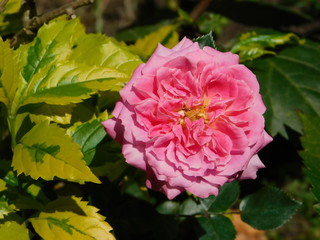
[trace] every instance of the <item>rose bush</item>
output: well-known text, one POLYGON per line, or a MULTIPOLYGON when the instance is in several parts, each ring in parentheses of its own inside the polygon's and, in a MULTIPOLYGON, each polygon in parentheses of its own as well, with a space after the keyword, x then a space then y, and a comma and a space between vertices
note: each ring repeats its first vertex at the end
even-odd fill
POLYGON ((264 131, 264 117, 265 107, 259 93, 259 85, 255 76, 249 69, 239 63, 238 56, 231 53, 223 53, 209 47, 200 48, 198 44, 185 38, 171 50, 160 45, 148 61, 137 68, 128 84, 120 91, 121 99, 117 104, 113 112, 114 117, 102 123, 110 136, 123 145, 123 153, 128 163, 147 172, 147 187, 164 192, 170 200, 182 192, 187 191, 197 196, 205 198, 212 194, 217 195, 220 186, 237 178, 255 178, 258 169, 264 167, 257 154, 259 150, 271 141, 271 137, 264 131))

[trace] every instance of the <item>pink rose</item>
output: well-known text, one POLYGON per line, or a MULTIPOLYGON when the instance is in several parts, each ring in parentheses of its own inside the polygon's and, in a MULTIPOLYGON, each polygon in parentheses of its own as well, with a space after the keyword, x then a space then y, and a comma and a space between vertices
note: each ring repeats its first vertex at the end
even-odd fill
POLYGON ((238 63, 238 56, 231 53, 223 53, 209 47, 199 48, 198 44, 185 38, 171 50, 159 45, 147 63, 140 65, 135 71, 130 81, 121 91, 121 99, 117 104, 113 112, 114 118, 102 122, 109 135, 123 145, 122 151, 128 163, 147 172, 147 187, 164 192, 170 200, 182 192, 187 191, 197 196, 205 198, 212 194, 217 196, 219 188, 225 183, 238 178, 256 178, 257 169, 264 167, 256 153, 273 139, 264 130, 264 121, 263 114, 266 109, 259 93, 259 85, 255 76, 248 68, 238 63))

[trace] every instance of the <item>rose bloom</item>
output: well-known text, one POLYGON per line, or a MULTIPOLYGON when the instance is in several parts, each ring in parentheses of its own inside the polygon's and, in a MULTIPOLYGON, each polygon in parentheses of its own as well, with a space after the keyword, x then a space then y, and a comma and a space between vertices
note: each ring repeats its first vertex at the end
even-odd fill
POLYGON ((259 84, 254 74, 247 68, 239 63, 238 56, 229 52, 223 53, 209 47, 200 48, 198 44, 185 38, 171 50, 159 45, 148 61, 137 68, 128 84, 120 91, 121 99, 116 105, 112 119, 106 120, 103 124, 108 134, 123 145, 122 150, 127 163, 145 171, 147 175, 146 184, 148 188, 164 192, 170 200, 182 192, 187 191, 204 199, 210 195, 217 195, 220 186, 237 178, 243 179, 256 178, 257 169, 265 167, 256 153, 273 139, 264 130, 264 121, 263 114, 266 109, 259 93, 259 84))

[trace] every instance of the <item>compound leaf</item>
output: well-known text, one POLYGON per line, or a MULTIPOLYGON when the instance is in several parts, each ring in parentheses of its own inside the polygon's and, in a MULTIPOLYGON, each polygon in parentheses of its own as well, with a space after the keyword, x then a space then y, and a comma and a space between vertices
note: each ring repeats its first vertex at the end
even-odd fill
POLYGON ((27 104, 44 103, 55 105, 67 105, 71 103, 78 103, 100 91, 111 90, 119 91, 129 79, 133 71, 141 62, 140 58, 128 50, 128 47, 102 35, 94 34, 85 35, 84 28, 80 23, 79 19, 68 20, 54 20, 40 28, 36 38, 30 43, 19 47, 15 53, 20 60, 22 80, 21 87, 15 96, 14 102, 13 113, 17 112, 19 108, 27 104))

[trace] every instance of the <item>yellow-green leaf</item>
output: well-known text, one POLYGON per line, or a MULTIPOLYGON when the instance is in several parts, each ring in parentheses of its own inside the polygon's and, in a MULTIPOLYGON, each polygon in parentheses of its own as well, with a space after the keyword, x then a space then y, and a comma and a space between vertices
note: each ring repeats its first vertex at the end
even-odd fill
POLYGON ((157 30, 156 32, 153 32, 140 39, 137 40, 135 44, 131 46, 133 51, 135 52, 142 57, 143 60, 147 60, 152 54, 156 48, 158 44, 159 43, 160 43, 165 46, 165 47, 170 48, 174 47, 179 41, 179 36, 177 32, 176 31, 176 26, 174 25, 165 25, 157 30))
POLYGON ((6 182, 2 179, 0 179, 0 192, 6 190, 7 189, 6 182))
POLYGON ((276 32, 270 33, 264 33, 249 32, 243 33, 240 37, 239 42, 232 47, 231 52, 239 54, 240 62, 243 62, 255 59, 267 54, 272 55, 276 55, 275 47, 280 45, 291 44, 304 44, 305 41, 299 38, 296 34, 290 33, 280 33, 276 32))
POLYGON ((81 36, 76 42, 69 58, 69 59, 73 61, 78 62, 89 65, 93 65, 116 69, 120 72, 128 74, 128 76, 131 76, 133 72, 142 61, 139 57, 131 52, 129 47, 124 44, 118 42, 114 39, 101 34, 90 34, 81 36))
POLYGON ((15 56, 14 55, 14 51, 10 47, 10 45, 8 41, 3 42, 0 36, 0 101, 4 103, 7 107, 10 107, 16 93, 19 81, 19 72, 20 70, 15 56))
POLYGON ((16 211, 16 207, 12 204, 9 204, 6 200, 0 199, 0 219, 3 219, 4 217, 10 213, 11 213, 16 211))
POLYGON ((30 220, 35 230, 40 236, 46 240, 57 240, 55 239, 72 240, 76 239, 79 240, 115 240, 114 236, 110 232, 112 229, 108 223, 104 221, 105 217, 97 213, 98 209, 92 206, 87 206, 88 203, 76 197, 62 197, 48 204, 38 217, 31 218, 30 220))
MULTIPOLYGON (((0 9, 0 30, 1 32, 10 27, 10 24, 14 23, 12 21, 14 18, 14 14, 18 13, 22 4, 22 0, 8 0, 8 2, 1 8, 0 9)), ((2 0, 1 2, 3 2, 2 0)))
POLYGON ((22 0, 8 0, 8 1, 4 7, 4 11, 0 13, 3 14, 11 14, 15 13, 19 11, 22 3, 22 0))
POLYGON ((57 67, 49 65, 40 70, 34 76, 22 94, 17 100, 21 106, 33 103, 39 103, 44 102, 48 104, 65 105, 72 103, 77 103, 89 97, 96 92, 107 90, 120 90, 124 85, 128 78, 128 75, 121 73, 116 70, 103 67, 75 64, 63 62, 60 66, 57 67))
POLYGON ((61 124, 70 124, 72 113, 71 115, 74 105, 75 104, 65 105, 66 106, 56 105, 41 104, 35 107, 35 109, 31 109, 28 111, 32 114, 30 114, 30 120, 35 123, 39 123, 45 121, 55 122, 61 124))
POLYGON ((18 48, 17 53, 21 61, 22 71, 22 75, 26 82, 30 82, 34 75, 40 70, 48 65, 52 65, 57 62, 65 60, 70 53, 74 42, 77 38, 84 34, 85 34, 83 25, 80 24, 79 19, 75 19, 71 21, 61 20, 56 20, 52 21, 48 24, 46 24, 39 29, 37 36, 31 43, 22 46, 18 48))
POLYGON ((41 27, 36 38, 30 43, 23 46, 19 47, 15 54, 20 59, 21 73, 23 81, 20 88, 15 97, 12 112, 16 113, 21 106, 33 103, 39 103, 43 102, 48 104, 63 105, 80 102, 99 91, 112 90, 119 91, 130 78, 133 71, 141 62, 140 58, 136 55, 130 52, 128 47, 102 35, 96 34, 92 34, 86 35, 83 27, 78 19, 68 20, 70 21, 59 19, 41 27))
POLYGON ((20 224, 14 221, 7 221, 2 224, 0 224, 0 240, 7 240, 11 239, 18 240, 29 240, 29 232, 25 224, 20 224))
POLYGON ((70 136, 66 135, 66 131, 55 124, 50 124, 47 122, 42 122, 42 123, 35 125, 20 141, 15 147, 14 152, 12 165, 18 174, 24 173, 25 175, 29 175, 36 180, 40 177, 46 180, 52 180, 55 176, 67 180, 82 183, 88 181, 96 183, 100 183, 99 179, 94 175, 86 165, 83 159, 83 155, 80 150, 80 147, 77 143, 73 142, 70 136))

